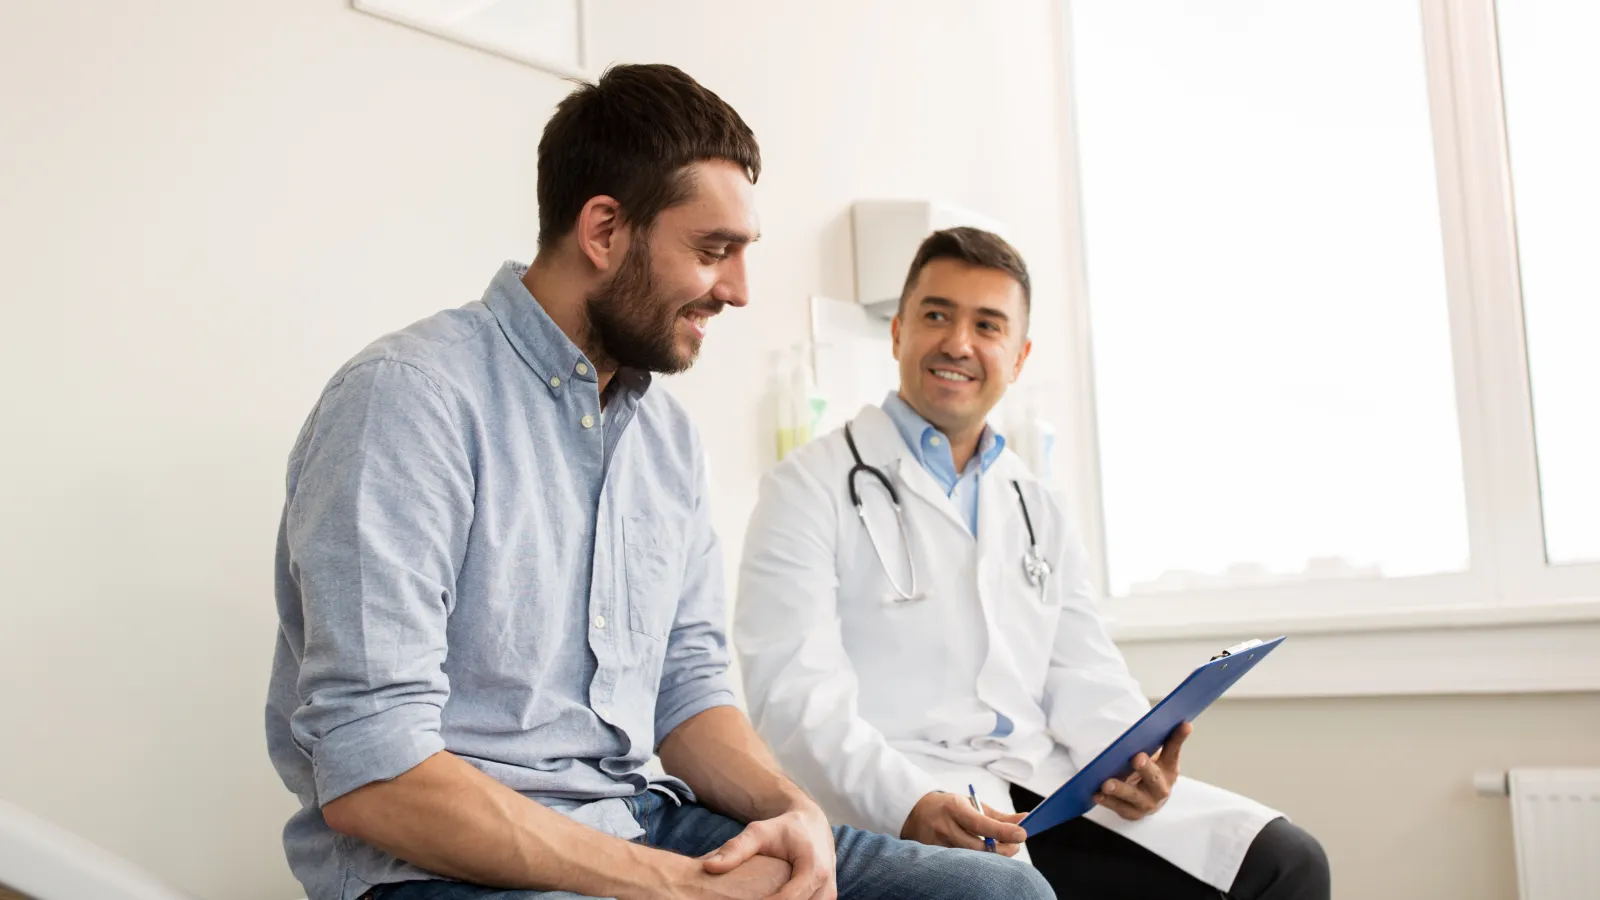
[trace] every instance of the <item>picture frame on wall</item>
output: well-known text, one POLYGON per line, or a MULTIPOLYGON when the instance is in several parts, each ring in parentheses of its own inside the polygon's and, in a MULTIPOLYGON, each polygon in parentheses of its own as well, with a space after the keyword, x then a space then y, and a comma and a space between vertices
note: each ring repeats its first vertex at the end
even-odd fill
POLYGON ((352 8, 470 47, 490 52, 563 77, 589 79, 590 62, 586 37, 587 0, 352 0, 352 8))

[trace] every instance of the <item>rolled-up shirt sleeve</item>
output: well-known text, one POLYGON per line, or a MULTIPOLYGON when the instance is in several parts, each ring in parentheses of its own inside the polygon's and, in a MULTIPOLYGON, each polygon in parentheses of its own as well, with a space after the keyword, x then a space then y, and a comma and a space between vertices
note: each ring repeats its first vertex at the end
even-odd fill
POLYGON ((688 555, 683 586, 668 639, 655 713, 655 739, 657 746, 677 727, 694 716, 714 707, 736 705, 729 669, 730 656, 727 639, 727 604, 720 544, 711 522, 704 456, 699 457, 695 487, 697 499, 687 547, 688 555))
POLYGON ((312 420, 285 515, 290 571, 300 595, 306 636, 297 685, 299 705, 290 718, 292 738, 311 758, 319 806, 364 785, 395 778, 444 748, 439 722, 450 688, 442 666, 447 651, 446 628, 473 513, 473 476, 465 438, 451 402, 435 380, 412 364, 376 359, 356 365, 326 391, 312 420))

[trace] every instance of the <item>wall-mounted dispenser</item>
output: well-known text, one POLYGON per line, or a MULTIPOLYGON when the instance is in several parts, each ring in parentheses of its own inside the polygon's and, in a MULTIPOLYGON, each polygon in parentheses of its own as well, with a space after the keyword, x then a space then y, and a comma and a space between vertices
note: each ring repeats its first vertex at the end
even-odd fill
POLYGON ((1006 237, 1006 229, 1001 223, 986 216, 945 203, 925 200, 865 200, 855 202, 852 207, 856 300, 873 316, 882 320, 892 319, 909 267, 921 242, 933 231, 960 226, 978 227, 1006 237))

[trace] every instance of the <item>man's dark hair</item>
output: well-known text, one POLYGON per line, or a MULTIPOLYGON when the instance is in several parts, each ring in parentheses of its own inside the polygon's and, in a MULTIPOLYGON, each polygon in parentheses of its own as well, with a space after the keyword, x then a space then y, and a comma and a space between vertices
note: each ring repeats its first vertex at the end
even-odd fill
POLYGON ((548 249, 571 231, 584 205, 595 196, 607 195, 618 200, 624 219, 634 228, 647 232, 660 212, 689 198, 694 187, 685 167, 703 160, 728 160, 743 167, 754 184, 761 170, 760 151, 752 131, 730 105, 675 66, 656 64, 612 66, 595 84, 584 84, 563 99, 545 128, 538 149, 537 194, 540 219, 538 245, 548 249))
POLYGON ((922 271, 931 262, 941 259, 954 259, 972 266, 998 270, 1010 275, 1022 288, 1025 310, 1031 310, 1031 282, 1025 262, 1019 252, 1001 237, 989 231, 963 226, 934 232, 922 242, 912 263, 900 297, 899 313, 903 314, 906 300, 922 271))

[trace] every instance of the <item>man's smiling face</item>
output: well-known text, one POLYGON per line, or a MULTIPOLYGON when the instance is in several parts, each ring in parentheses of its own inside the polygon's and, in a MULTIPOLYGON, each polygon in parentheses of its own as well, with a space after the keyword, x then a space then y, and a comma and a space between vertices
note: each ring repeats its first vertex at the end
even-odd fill
POLYGON ((964 435, 981 430, 983 421, 1021 371, 1031 346, 1026 336, 1028 305, 1020 282, 1004 271, 944 258, 931 260, 920 272, 892 325, 894 353, 900 368, 900 394, 923 418, 948 435, 964 435))

